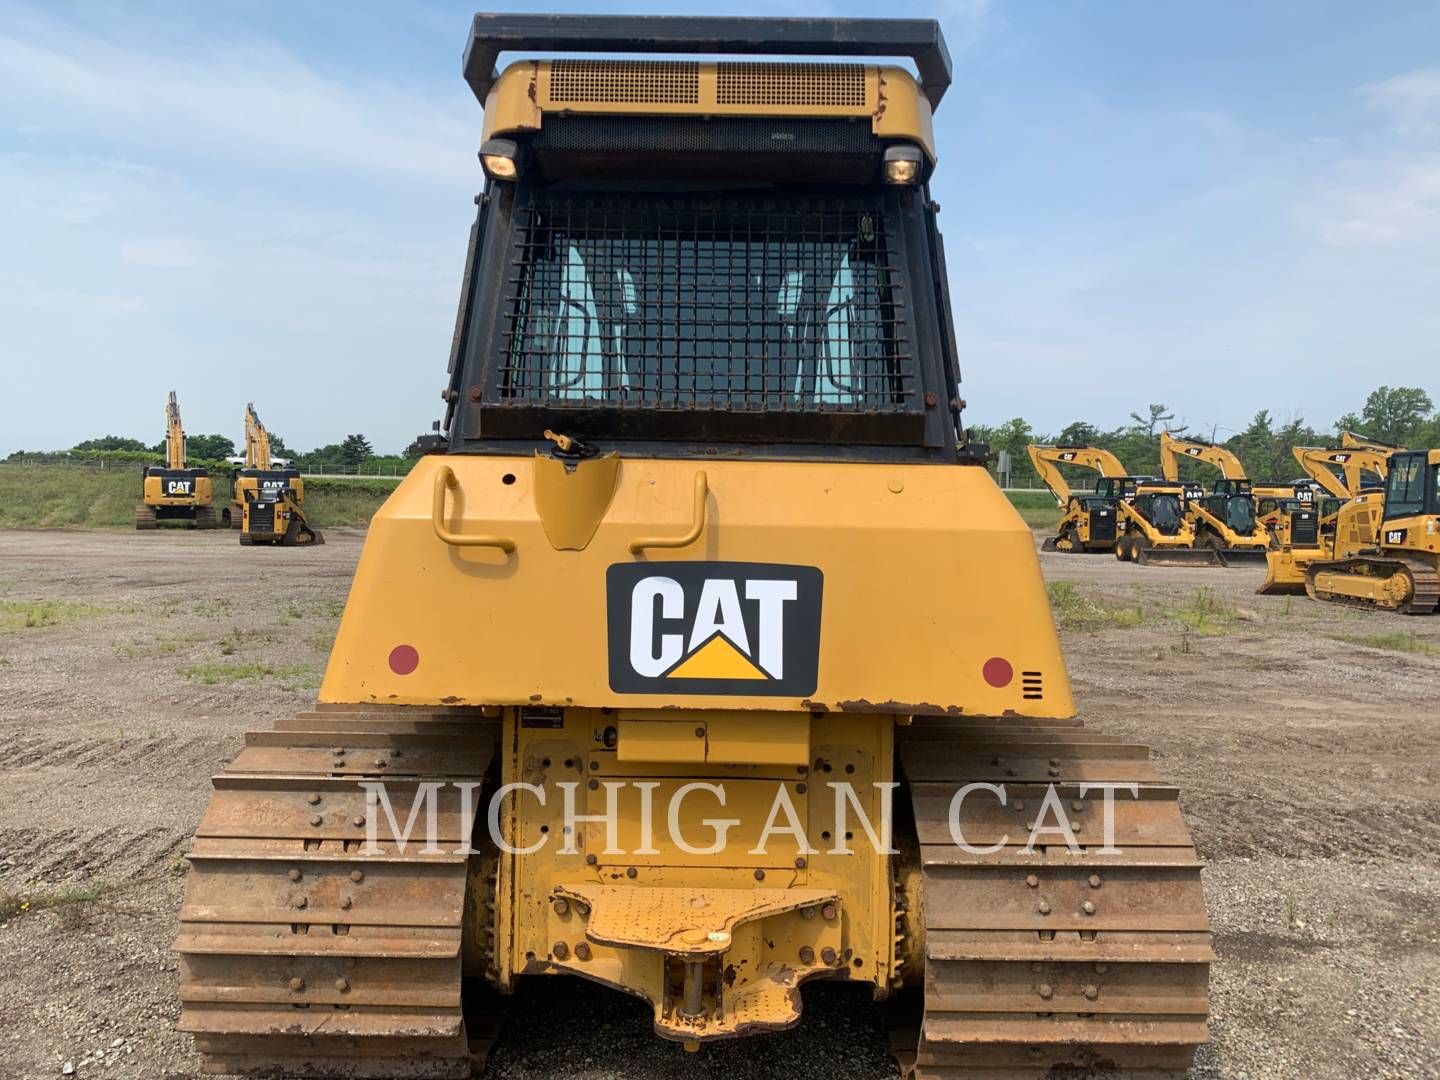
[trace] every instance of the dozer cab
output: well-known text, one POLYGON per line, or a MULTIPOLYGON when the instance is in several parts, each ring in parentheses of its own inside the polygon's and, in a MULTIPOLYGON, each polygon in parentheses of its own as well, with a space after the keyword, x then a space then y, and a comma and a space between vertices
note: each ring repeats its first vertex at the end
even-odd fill
POLYGON ((937 166, 930 119, 951 78, 936 22, 497 15, 476 17, 464 71, 484 109, 484 185, 471 235, 447 390, 447 452, 423 456, 373 518, 315 709, 246 738, 197 830, 179 930, 181 1021, 215 1072, 465 1077, 500 999, 522 979, 569 974, 643 1001, 657 1035, 694 1049, 799 1023, 805 982, 842 981, 895 1007, 896 1050, 916 1076, 1042 1075, 1053 1066, 1182 1073, 1205 1038, 1210 937, 1193 840, 1145 748, 1079 726, 1031 533, 960 432, 955 340, 930 174, 937 166), (578 52, 747 54, 744 60, 565 59, 578 52), (851 57, 829 64, 766 61, 773 54, 851 57), (501 50, 562 55, 494 67, 501 50), (919 75, 862 58, 913 56, 919 75))
MULTIPOLYGON (((1103 478, 1124 478, 1126 470, 1111 452, 1100 448, 1071 446, 1047 446, 1032 443, 1027 450, 1037 473, 1055 498, 1061 514, 1054 536, 1045 539, 1041 550, 1072 553, 1113 551, 1121 532, 1117 496, 1107 492, 1074 493, 1060 468, 1061 464, 1097 469, 1103 478)), ((1133 498, 1133 483, 1129 494, 1133 498)))
POLYGON ((1185 514, 1195 532, 1195 546, 1216 551, 1220 565, 1253 565, 1263 561, 1270 542, 1269 532, 1257 518, 1255 498, 1243 465, 1233 453, 1222 446, 1194 437, 1178 437, 1164 430, 1160 437, 1160 458, 1163 476, 1170 481, 1179 481, 1179 460, 1183 458, 1207 464, 1219 469, 1222 474, 1210 490, 1186 499, 1185 514))
POLYGON ((246 465, 236 473, 234 486, 235 498, 228 509, 229 523, 239 525, 241 545, 278 544, 288 546, 324 544, 323 535, 309 524, 303 509, 304 481, 298 469, 273 467, 268 434, 251 404, 246 405, 245 420, 246 465))
POLYGON ((162 466, 144 466, 142 470, 142 500, 135 510, 135 526, 137 530, 154 530, 162 523, 178 523, 190 528, 208 529, 214 527, 213 486, 206 469, 187 465, 185 436, 175 392, 170 391, 166 412, 166 464, 162 466))
POLYGON ((1307 504, 1297 504, 1272 530, 1273 543, 1267 554, 1267 577, 1256 592, 1261 594, 1302 592, 1305 588, 1306 570, 1312 562, 1333 559, 1341 509, 1349 500, 1370 492, 1378 495, 1383 488, 1391 457, 1399 448, 1330 448, 1292 447, 1292 453, 1320 491, 1327 492, 1307 504))

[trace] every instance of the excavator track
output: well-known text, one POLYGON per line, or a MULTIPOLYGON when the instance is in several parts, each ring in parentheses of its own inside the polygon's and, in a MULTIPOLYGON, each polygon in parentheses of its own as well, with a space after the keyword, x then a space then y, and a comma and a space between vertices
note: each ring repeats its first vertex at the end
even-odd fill
POLYGON ((1207 1035, 1208 973, 1213 956, 1197 855, 1177 805, 1178 791, 1155 774, 1148 748, 1086 731, 1078 721, 919 719, 898 733, 900 763, 910 788, 921 866, 920 912, 908 915, 923 927, 924 1013, 917 1035, 895 1049, 907 1076, 922 1080, 1040 1080, 1058 1066, 1133 1078, 1184 1076, 1207 1035), (969 783, 1004 785, 1005 805, 992 790, 976 789, 961 802, 958 821, 967 844, 986 853, 971 854, 954 843, 949 822, 954 792, 969 783), (1136 784, 1138 799, 1121 790, 1113 795, 1113 854, 1104 848, 1104 791, 1080 789, 1083 783, 1136 784), (1079 850, 1073 854, 1058 832, 1039 833, 1033 853, 1026 853, 1030 827, 1058 827, 1057 808, 1068 816, 1079 850), (1038 817, 1053 784, 1051 811, 1038 817))
POLYGON ((137 530, 152 530, 157 528, 157 516, 153 508, 145 504, 141 504, 136 506, 135 515, 135 526, 137 530))
POLYGON ((1306 568, 1305 589, 1310 598, 1373 610, 1392 611, 1404 614, 1421 615, 1434 614, 1440 606, 1440 575, 1435 564, 1416 557, 1388 554, 1368 556, 1362 555, 1344 559, 1312 563, 1306 568), (1344 575, 1355 578, 1369 578, 1377 583, 1408 574, 1408 585, 1403 595, 1395 594, 1393 603, 1383 603, 1374 599, 1335 591, 1326 587, 1325 578, 1330 575, 1344 575), (1383 573, 1371 573, 1376 570, 1388 571, 1383 573))
MULTIPOLYGON (((498 723, 472 710, 358 706, 323 706, 277 725, 274 731, 248 733, 241 753, 214 781, 214 796, 196 833, 176 949, 180 956, 181 1030, 193 1034, 207 1073, 296 1077, 467 1078, 486 1047, 469 1040, 461 1000, 467 884, 471 830, 458 784, 484 782, 498 742, 498 723), (402 833, 419 784, 435 781, 439 850, 426 852, 424 811, 403 846, 386 814, 368 803, 361 781, 383 780, 402 833), (378 854, 364 854, 369 817, 375 817, 378 854)), ((484 788, 474 787, 468 810, 483 808, 484 788)))

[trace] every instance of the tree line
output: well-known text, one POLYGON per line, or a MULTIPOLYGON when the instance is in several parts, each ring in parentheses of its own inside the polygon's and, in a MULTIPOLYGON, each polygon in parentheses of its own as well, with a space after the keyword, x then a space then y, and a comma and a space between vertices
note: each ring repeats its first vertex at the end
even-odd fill
MULTIPOLYGON (((367 437, 362 434, 350 434, 338 443, 329 444, 307 451, 292 451, 279 434, 267 430, 272 457, 286 459, 296 467, 309 471, 380 472, 405 471, 423 453, 417 441, 399 455, 377 455, 367 437)), ((16 450, 7 460, 15 461, 35 456, 101 456, 127 460, 164 463, 167 443, 147 444, 141 440, 124 436, 106 435, 84 440, 65 450, 37 451, 16 450)), ((213 434, 199 434, 186 436, 187 459, 194 464, 217 465, 232 457, 243 456, 244 449, 228 436, 213 434)))
MULTIPOLYGON (((1421 388, 1381 386, 1369 394, 1359 411, 1343 414, 1330 428, 1316 429, 1299 417, 1279 419, 1266 409, 1258 411, 1247 428, 1226 439, 1215 438, 1216 432, 1174 423, 1176 414, 1163 404, 1150 404, 1144 412, 1131 412, 1129 423, 1108 431, 1086 421, 1075 421, 1051 436, 1038 432, 1021 417, 996 426, 976 425, 969 427, 972 441, 987 443, 993 452, 1006 451, 1010 459, 1009 484, 1020 487, 1042 486, 1026 451, 1031 443, 1100 447, 1114 452, 1132 475, 1160 475, 1159 436, 1163 430, 1216 443, 1236 454, 1253 480, 1289 480, 1302 474, 1290 450, 1295 445, 1335 446, 1342 431, 1352 431, 1376 440, 1417 449, 1440 448, 1440 416, 1430 395, 1421 388)), ((1215 471, 1207 465, 1181 459, 1181 478, 1210 479, 1215 471)))

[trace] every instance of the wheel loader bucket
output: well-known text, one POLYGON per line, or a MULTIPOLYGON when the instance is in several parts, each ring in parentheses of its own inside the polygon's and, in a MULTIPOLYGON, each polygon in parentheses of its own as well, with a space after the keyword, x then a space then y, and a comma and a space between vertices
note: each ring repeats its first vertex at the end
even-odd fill
POLYGON ((1141 548, 1136 561, 1139 565, 1176 566, 1224 566, 1219 554, 1215 549, 1172 546, 1141 548))
POLYGON ((1265 549, 1255 548, 1234 548, 1221 550, 1216 552, 1220 559, 1222 565, 1228 567, 1246 567, 1262 565, 1267 561, 1267 553, 1265 549))

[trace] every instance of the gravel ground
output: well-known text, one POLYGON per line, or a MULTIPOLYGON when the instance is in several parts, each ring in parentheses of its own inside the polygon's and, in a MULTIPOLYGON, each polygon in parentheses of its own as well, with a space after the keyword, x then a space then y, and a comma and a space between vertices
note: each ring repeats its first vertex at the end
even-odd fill
MULTIPOLYGON (((1440 1077, 1440 895, 1437 686, 1440 669, 1440 621, 1369 615, 1293 599, 1251 596, 1261 571, 1138 568, 1101 557, 1043 555, 1047 577, 1078 586, 1064 608, 1066 654, 1084 718, 1097 729, 1151 743, 1164 771, 1187 792, 1183 802, 1202 854, 1219 963, 1212 969, 1213 1032, 1194 1077, 1335 1079, 1440 1077), (1413 634, 1421 651, 1400 652, 1351 640, 1413 634), (1216 608, 1198 634, 1178 621, 1196 607, 1216 608), (1142 611, 1136 626, 1113 612, 1142 611)), ((0 894, 30 899, 31 908, 0 923, 0 1079, 74 1075, 147 1079, 197 1076, 199 1059, 175 1029, 175 959, 169 952, 183 886, 183 853, 209 794, 208 778, 239 748, 241 735, 312 702, 363 536, 331 530, 319 549, 239 552, 233 534, 0 532, 0 894), (3 629, 28 617, 47 625, 3 629)), ((858 987, 808 986, 804 1024, 788 1033, 715 1047, 694 1056, 653 1038, 641 1003, 569 980, 546 979, 524 986, 485 1075, 510 1080, 611 1077, 871 1080, 894 1075, 879 1017, 858 987)))

